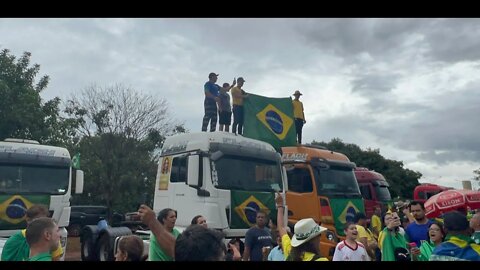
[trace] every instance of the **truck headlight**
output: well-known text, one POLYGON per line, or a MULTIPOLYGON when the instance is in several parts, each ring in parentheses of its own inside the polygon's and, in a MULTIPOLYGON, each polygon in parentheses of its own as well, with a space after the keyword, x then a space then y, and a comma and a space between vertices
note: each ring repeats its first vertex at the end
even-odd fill
POLYGON ((65 248, 67 244, 67 237, 63 237, 63 235, 60 239, 60 243, 63 249, 64 248, 65 248))
POLYGON ((326 238, 330 241, 337 243, 338 242, 338 238, 334 232, 330 230, 327 230, 326 233, 326 238))

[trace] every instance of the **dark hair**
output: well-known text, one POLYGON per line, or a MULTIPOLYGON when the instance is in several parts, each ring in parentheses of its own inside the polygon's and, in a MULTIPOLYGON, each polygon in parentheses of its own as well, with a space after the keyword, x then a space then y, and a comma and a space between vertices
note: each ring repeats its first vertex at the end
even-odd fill
POLYGON ((321 236, 320 235, 320 234, 315 237, 306 242, 305 242, 299 246, 295 247, 292 247, 291 251, 289 255, 286 260, 289 261, 302 261, 302 257, 304 253, 308 252, 313 253, 316 255, 320 255, 319 247, 317 241, 313 240, 321 236))
POLYGON ((345 232, 349 227, 350 225, 354 225, 356 224, 350 221, 349 221, 347 222, 346 222, 343 228, 345 232))
POLYGON ((162 210, 161 210, 158 215, 157 219, 162 225, 164 224, 163 219, 165 219, 167 218, 169 213, 172 211, 174 212, 177 217, 177 211, 170 208, 166 208, 162 210))
POLYGON ((411 201, 408 207, 410 212, 411 210, 411 206, 414 205, 420 205, 423 211, 425 211, 425 209, 424 204, 423 204, 418 201, 411 201))
POLYGON ((48 208, 45 205, 37 204, 32 206, 26 211, 26 216, 30 221, 36 218, 41 217, 47 217, 49 216, 49 212, 48 208))
POLYGON ((118 247, 119 250, 127 254, 127 261, 141 261, 143 260, 143 256, 144 246, 143 241, 139 236, 133 235, 127 235, 129 236, 124 236, 119 240, 118 247))
POLYGON ((353 221, 355 222, 353 223, 358 223, 358 221, 362 219, 366 219, 366 217, 364 213, 360 212, 358 212, 354 217, 353 221))
MULTIPOLYGON (((245 244, 239 239, 241 238, 233 238, 229 241, 230 242, 228 243, 233 245, 238 242, 239 243, 240 251, 239 249, 240 254, 242 254, 243 256, 244 248, 245 244)), ((227 247, 228 249, 228 244, 227 247)), ((230 251, 229 249, 228 251, 230 251)))
POLYGON ((224 235, 220 232, 215 230, 206 228, 200 225, 191 225, 176 238, 175 249, 175 261, 216 261, 223 260, 224 257, 225 247, 223 240, 224 235))
MULTIPOLYGON (((446 234, 444 230, 444 227, 442 222, 435 220, 429 225, 428 229, 433 225, 437 225, 440 229, 441 232, 443 236, 442 237, 442 243, 445 240, 446 234)), ((428 230, 427 232, 427 239, 430 239, 430 236, 428 230)))
POLYGON ((36 243, 40 242, 44 232, 47 230, 54 228, 56 224, 53 219, 52 219, 48 217, 38 217, 40 218, 36 218, 27 226, 26 235, 26 240, 29 246, 31 246, 36 243))
POLYGON ((266 217, 268 218, 269 217, 266 211, 262 209, 259 209, 256 214, 256 216, 261 213, 266 217))
POLYGON ((202 215, 198 215, 194 217, 191 222, 191 225, 194 225, 198 223, 198 220, 201 216, 202 218, 202 215))

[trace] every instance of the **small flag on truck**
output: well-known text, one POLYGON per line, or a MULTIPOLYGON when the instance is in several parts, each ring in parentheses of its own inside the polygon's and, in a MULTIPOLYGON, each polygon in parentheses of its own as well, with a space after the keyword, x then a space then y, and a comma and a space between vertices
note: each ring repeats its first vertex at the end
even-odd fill
POLYGON ((74 155, 71 162, 72 163, 72 167, 75 169, 80 169, 80 153, 78 153, 74 155))

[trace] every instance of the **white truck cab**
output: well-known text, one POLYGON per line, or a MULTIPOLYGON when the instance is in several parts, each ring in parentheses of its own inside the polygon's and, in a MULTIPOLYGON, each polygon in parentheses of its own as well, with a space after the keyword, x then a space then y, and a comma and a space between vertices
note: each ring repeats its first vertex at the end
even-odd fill
POLYGON ((0 142, 0 238, 0 253, 7 238, 22 229, 26 228, 25 215, 28 208, 35 204, 44 204, 49 208, 51 216, 61 229, 61 243, 64 251, 66 251, 67 237, 67 232, 65 228, 69 225, 70 213, 70 200, 73 189, 77 193, 83 193, 83 171, 72 169, 70 155, 67 149, 60 147, 45 145, 40 145, 37 141, 20 139, 8 139, 0 142), (72 181, 72 175, 76 176, 75 187, 72 181))
POLYGON ((270 144, 230 133, 222 132, 201 132, 181 134, 169 137, 165 140, 162 150, 156 180, 153 211, 158 212, 165 208, 171 208, 178 211, 176 226, 185 228, 190 225, 192 218, 197 215, 202 215, 206 217, 209 228, 220 229, 225 233, 227 238, 234 237, 243 237, 248 229, 255 223, 256 210, 262 209, 269 213, 270 218, 276 219, 275 200, 275 191, 284 192, 286 185, 286 179, 281 164, 281 157, 270 144))

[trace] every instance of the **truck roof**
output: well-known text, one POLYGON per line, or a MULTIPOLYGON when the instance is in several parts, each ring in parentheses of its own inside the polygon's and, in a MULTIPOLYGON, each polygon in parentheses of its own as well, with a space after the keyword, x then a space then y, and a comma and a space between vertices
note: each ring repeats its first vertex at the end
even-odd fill
POLYGON ((329 160, 345 161, 349 162, 350 161, 347 156, 341 153, 336 152, 329 150, 327 150, 305 146, 297 146, 293 147, 282 147, 282 152, 284 156, 299 154, 304 159, 309 162, 313 158, 317 158, 329 160))
POLYGON ((373 170, 369 170, 368 168, 360 167, 356 167, 354 171, 357 180, 363 182, 371 180, 381 180, 386 181, 383 175, 373 170))
POLYGON ((70 154, 66 148, 46 145, 42 145, 29 143, 15 142, 10 142, 0 141, 0 152, 9 153, 29 154, 33 155, 42 156, 47 156, 67 158, 70 159, 70 154))
POLYGON ((199 149, 204 151, 208 151, 211 143, 218 143, 235 144, 258 148, 273 152, 276 152, 274 148, 268 143, 261 141, 226 132, 197 132, 193 133, 183 133, 174 135, 166 138, 162 148, 162 154, 186 151, 199 149))

